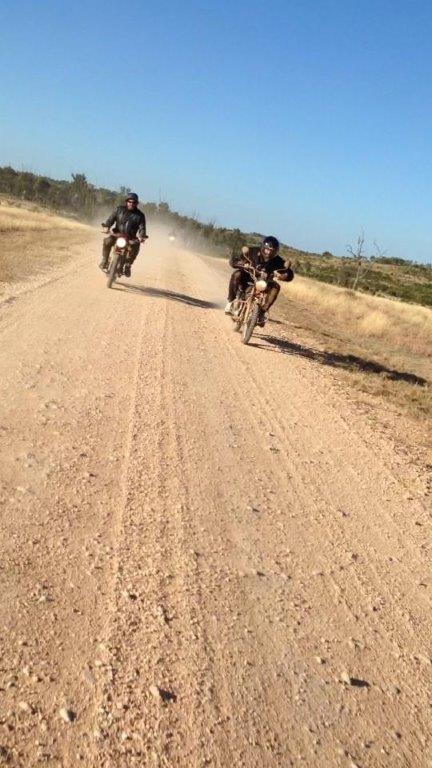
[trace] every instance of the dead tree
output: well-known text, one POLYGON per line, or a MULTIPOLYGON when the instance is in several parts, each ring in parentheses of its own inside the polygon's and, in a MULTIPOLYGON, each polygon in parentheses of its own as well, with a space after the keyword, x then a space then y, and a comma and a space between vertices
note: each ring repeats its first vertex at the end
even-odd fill
POLYGON ((363 269, 364 271, 364 264, 367 259, 365 252, 365 241, 363 229, 357 239, 357 244, 355 249, 350 245, 347 246, 347 250, 350 255, 354 258, 357 266, 356 269, 356 273, 353 282, 352 289, 356 291, 363 269))
POLYGON ((363 229, 357 240, 357 244, 355 249, 350 245, 347 246, 347 250, 351 257, 353 257, 356 263, 356 272, 353 280, 352 289, 357 291, 360 281, 364 279, 371 269, 374 261, 375 260, 382 258, 386 255, 387 250, 383 251, 375 239, 374 243, 375 251, 371 256, 368 256, 365 251, 365 241, 363 229))

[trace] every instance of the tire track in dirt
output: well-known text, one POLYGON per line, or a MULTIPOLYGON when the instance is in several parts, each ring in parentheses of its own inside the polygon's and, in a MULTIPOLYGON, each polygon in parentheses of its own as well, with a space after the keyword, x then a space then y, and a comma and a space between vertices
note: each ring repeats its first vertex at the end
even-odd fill
MULTIPOLYGON (((133 441, 127 481, 129 490, 123 516, 124 528, 117 591, 117 607, 109 641, 111 652, 108 677, 104 690, 99 730, 100 738, 93 757, 94 765, 132 765, 137 764, 188 765, 201 764, 197 756, 205 752, 205 722, 203 704, 212 688, 208 643, 201 619, 202 612, 197 560, 200 555, 192 548, 191 521, 194 507, 189 488, 190 467, 185 460, 184 433, 180 425, 185 421, 175 394, 172 351, 173 305, 163 299, 154 309, 152 336, 156 341, 142 358, 135 417, 137 428, 133 441), (159 685, 164 692, 160 700, 151 693, 151 685, 159 685), (117 713, 113 704, 117 700, 124 703, 117 713), (137 531, 142 534, 139 541, 135 541, 137 531), (153 391, 156 396, 149 398, 148 391, 153 391)), ((218 720, 217 705, 212 703, 211 708, 218 720)))
POLYGON ((114 548, 121 460, 127 431, 123 411, 127 413, 135 342, 130 320, 137 317, 127 305, 109 303, 99 273, 94 281, 94 264, 69 271, 54 285, 30 292, 5 309, 0 328, 3 352, 0 356, 2 397, 0 454, 2 461, 1 494, 1 614, 4 633, 1 637, 0 706, 0 741, 12 766, 70 763, 76 766, 87 740, 87 720, 91 715, 97 671, 92 664, 109 602, 109 581, 114 548), (78 715, 72 729, 60 721, 58 709, 68 704, 78 715), (19 709, 20 700, 28 704, 28 710, 19 709))
MULTIPOLYGON (((363 579, 363 588, 361 588, 361 576, 355 571, 359 568, 356 555, 353 561, 343 565, 338 566, 333 570, 337 571, 340 568, 345 569, 345 579, 347 573, 349 573, 350 589, 350 601, 345 594, 344 602, 346 607, 349 608, 350 613, 355 622, 359 621, 358 610, 358 602, 359 592, 363 593, 364 601, 373 600, 377 595, 388 594, 388 603, 392 604, 392 611, 396 610, 396 616, 394 616, 390 627, 386 618, 387 632, 389 629, 393 637, 397 637, 399 632, 401 633, 401 641, 404 636, 404 624, 406 623, 401 621, 403 614, 399 611, 398 604, 394 604, 395 598, 400 600, 400 596, 396 590, 396 594, 384 589, 381 583, 382 579, 388 580, 390 571, 385 569, 379 574, 374 567, 374 565, 367 562, 368 552, 366 549, 364 555, 365 557, 364 564, 367 564, 367 581, 363 579), (375 576, 375 588, 371 588, 370 578, 371 574, 371 569, 375 576), (355 595, 355 603, 352 602, 355 595), (399 626, 402 623, 402 627, 399 626)), ((320 498, 320 494, 316 492, 317 504, 321 504, 324 508, 318 520, 318 525, 315 525, 315 533, 322 536, 322 522, 326 522, 327 530, 324 538, 331 541, 336 539, 336 544, 330 552, 327 560, 331 563, 334 561, 332 556, 336 553, 339 556, 336 561, 340 560, 341 550, 341 543, 343 539, 340 532, 342 528, 332 519, 331 510, 335 508, 334 500, 328 495, 320 498), (325 520, 325 507, 327 507, 327 520, 325 520), (322 503, 324 499, 324 506, 322 503)), ((372 519, 372 523, 374 527, 370 530, 370 519, 368 522, 369 529, 362 531, 362 536, 366 538, 370 544, 370 542, 375 540, 379 541, 383 539, 380 535, 379 524, 375 524, 372 519)), ((309 475, 309 482, 304 486, 308 489, 307 494, 303 494, 302 505, 305 509, 310 508, 311 500, 310 496, 314 486, 314 482, 313 475, 309 475), (312 480, 312 489, 311 487, 312 480)), ((412 577, 411 571, 414 570, 419 561, 415 556, 415 548, 411 548, 412 563, 410 569, 403 569, 400 575, 400 583, 404 582, 405 578, 412 577)), ((387 532, 386 539, 390 539, 390 544, 393 548, 393 552, 395 546, 402 546, 401 541, 400 530, 396 525, 396 529, 390 518, 388 519, 391 528, 395 529, 396 539, 387 532)), ((351 470, 351 482, 348 477, 349 486, 347 487, 352 488, 358 486, 361 490, 362 484, 361 479, 355 472, 351 470)), ((241 377, 242 381, 247 382, 251 382, 256 385, 257 381, 261 380, 255 368, 252 374, 241 377)), ((241 403, 242 394, 246 403, 255 402, 255 397, 245 395, 244 387, 237 391, 238 401, 241 403)), ((366 614, 362 617, 365 622, 373 627, 374 623, 373 618, 378 618, 373 616, 373 612, 381 610, 379 606, 374 606, 372 614, 372 622, 370 615, 366 614)), ((421 649, 427 647, 427 643, 425 647, 426 636, 417 638, 418 658, 421 658, 421 649)), ((289 448, 288 458, 296 455, 295 444, 289 445, 286 431, 282 436, 284 440, 288 442, 289 448)), ((357 511, 364 513, 367 508, 364 501, 360 500, 360 504, 356 501, 357 511)), ((400 502, 400 495, 396 494, 388 500, 389 505, 393 502, 395 506, 400 502)), ((421 731, 425 730, 425 723, 422 717, 420 717, 416 727, 421 731)), ((398 664, 399 668, 399 674, 403 677, 407 672, 400 659, 398 664)), ((319 475, 318 479, 321 483, 321 495, 327 484, 323 480, 322 475, 319 475)), ((392 484, 392 479, 390 478, 388 487, 383 483, 384 488, 383 495, 390 493, 389 488, 392 484)), ((234 366, 225 365, 225 374, 229 377, 230 372, 234 370, 234 366)), ((349 542, 344 541, 343 551, 349 556, 349 542)), ((300 490, 303 483, 303 477, 300 482, 296 487, 297 495, 301 497, 300 490)), ((351 493, 349 508, 353 506, 354 498, 351 493)), ((338 585, 338 595, 337 600, 341 603, 340 590, 341 589, 338 585)), ((250 415, 245 414, 245 423, 250 422, 250 415)), ((423 606, 421 600, 418 607, 420 616, 423 606)), ((242 353, 240 352, 235 354, 237 363, 242 353)), ((411 675, 417 671, 410 666, 409 673, 411 675)), ((297 528, 296 537, 298 542, 301 535, 297 528)), ((310 528, 310 512, 307 516, 307 520, 310 528)), ((421 714, 421 707, 417 707, 417 715, 421 714)), ((373 665, 377 664, 378 658, 372 660, 373 665)), ((277 419, 271 422, 273 426, 277 423, 277 419)), ((366 480, 370 483, 370 472, 366 480)), ((381 560, 385 559, 381 550, 381 560)), ((348 465, 348 475, 351 468, 348 465)), ((412 710, 411 716, 414 716, 414 710, 412 710)), ((326 613, 323 606, 321 606, 324 613, 326 613)), ((383 642, 387 641, 384 635, 383 642)), ((371 607, 369 604, 369 612, 371 612, 371 607)), ((341 498, 344 505, 345 499, 341 498)), ((273 412, 269 408, 268 413, 273 412)), ((389 676, 392 670, 388 670, 389 676)), ((261 396, 258 401, 262 402, 261 396)), ((319 486, 315 483, 318 491, 319 486)), ((233 386, 233 397, 235 391, 233 386)), ((402 648, 401 643, 398 648, 402 648)), ((377 632, 376 627, 373 631, 377 632)), ((337 504, 335 512, 341 509, 337 510, 337 504)), ((360 453, 362 447, 360 445, 360 453)), ((368 722, 371 722, 370 717, 368 722)), ((294 418, 294 411, 292 415, 294 418)), ((316 540, 314 537, 312 541, 316 540)), ((331 605, 329 609, 331 612, 331 605)), ((381 524, 382 526, 382 517, 381 524)))
MULTIPOLYGON (((42 514, 37 505, 28 506, 36 527, 48 519, 52 526, 43 555, 58 614, 52 636, 45 631, 33 608, 13 622, 6 604, 2 605, 5 624, 15 633, 26 633, 34 620, 44 643, 21 653, 17 662, 6 652, 0 687, 12 672, 41 653, 56 672, 56 680, 44 679, 44 693, 28 697, 41 723, 28 713, 1 720, 3 702, 17 709, 22 690, 0 692, 0 726, 19 725, 3 742, 18 766, 43 764, 43 754, 50 754, 52 765, 121 768, 128 766, 268 768, 304 765, 330 768, 429 765, 430 736, 427 718, 431 671, 427 651, 430 626, 425 539, 430 519, 418 502, 406 504, 404 483, 392 471, 390 450, 381 458, 360 418, 348 420, 346 407, 327 377, 311 362, 274 354, 262 347, 243 347, 215 305, 224 295, 223 279, 194 254, 156 246, 134 271, 134 285, 107 293, 90 274, 78 295, 79 278, 71 275, 44 289, 41 308, 29 295, 7 309, 14 328, 29 332, 22 309, 31 314, 38 332, 16 348, 16 359, 28 359, 20 374, 24 383, 41 366, 36 393, 8 395, 20 414, 9 426, 13 450, 24 444, 23 425, 39 436, 43 425, 30 420, 35 398, 71 398, 66 410, 52 411, 43 445, 52 444, 57 468, 46 490, 56 497, 42 514), (70 691, 79 716, 72 726, 58 725, 54 700, 70 691), (78 579, 83 617, 70 612, 79 594, 66 588, 84 566, 88 571, 78 579), (84 493, 73 499, 82 460, 88 469, 84 493), (366 684, 352 686, 340 680, 344 670, 366 684), (58 564, 66 534, 72 558, 58 564), (83 663, 90 663, 91 684, 81 682, 83 663), (42 340, 47 333, 49 356, 56 356, 55 365, 48 365, 42 340), (411 510, 419 515, 422 527, 410 525, 411 510), (106 467, 106 456, 113 451, 115 463, 106 467), (78 460, 73 450, 90 454, 78 460), (84 334, 78 343, 75 328, 84 334)), ((28 569, 41 570, 43 560, 31 548, 32 527, 14 539, 4 517, 0 521, 11 552, 7 573, 0 574, 8 594, 18 589, 20 600, 31 582, 28 569), (19 575, 11 568, 20 551, 27 563, 19 575)), ((15 467, 10 460, 4 478, 7 495, 15 467)), ((3 356, 0 363, 11 378, 14 366, 3 356)))
POLYGON ((143 353, 143 341, 149 308, 144 305, 141 315, 140 326, 137 334, 134 371, 132 378, 129 413, 125 434, 124 457, 122 464, 118 469, 119 487, 119 499, 110 521, 109 537, 112 543, 112 555, 110 565, 110 572, 107 576, 106 591, 110 596, 107 601, 106 612, 103 618, 104 624, 100 628, 96 657, 93 661, 93 668, 90 673, 95 689, 93 705, 86 714, 86 718, 81 718, 81 731, 85 733, 84 741, 75 738, 69 743, 65 759, 67 765, 75 766, 78 759, 85 762, 92 760, 92 745, 97 734, 95 730, 95 723, 98 717, 97 708, 101 706, 103 680, 101 678, 107 667, 107 658, 109 651, 107 643, 109 639, 113 619, 117 606, 116 595, 120 566, 119 545, 123 537, 123 517, 129 492, 127 483, 129 478, 129 467, 133 447, 134 431, 136 427, 135 415, 137 404, 138 383, 143 353))

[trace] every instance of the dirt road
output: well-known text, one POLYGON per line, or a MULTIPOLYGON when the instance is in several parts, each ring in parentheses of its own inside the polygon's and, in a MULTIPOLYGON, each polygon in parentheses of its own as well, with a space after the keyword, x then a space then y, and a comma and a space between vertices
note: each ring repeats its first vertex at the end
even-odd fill
POLYGON ((263 330, 250 347, 243 347, 221 309, 225 299, 225 278, 209 261, 155 241, 147 245, 130 282, 109 292, 95 265, 98 242, 65 274, 0 306, 0 645, 0 765, 124 768, 133 766, 247 768, 314 766, 432 766, 430 713, 432 701, 431 520, 421 484, 389 440, 376 433, 316 362, 283 353, 271 340, 282 328, 275 323, 263 330))

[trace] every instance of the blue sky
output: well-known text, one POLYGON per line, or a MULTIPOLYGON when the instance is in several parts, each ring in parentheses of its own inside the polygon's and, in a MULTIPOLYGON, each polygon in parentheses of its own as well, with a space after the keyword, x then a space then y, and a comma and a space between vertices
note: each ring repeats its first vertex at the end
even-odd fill
POLYGON ((274 234, 299 248, 343 254, 347 243, 354 243, 362 227, 369 245, 375 240, 392 255, 432 262, 431 220, 432 138, 432 3, 415 0, 286 0, 214 2, 166 2, 78 0, 64 7, 58 0, 2 0, 0 11, 1 38, 0 163, 68 179, 72 172, 84 172, 93 183, 115 188, 123 184, 137 190, 144 200, 156 200, 160 190, 173 209, 224 225, 274 234))

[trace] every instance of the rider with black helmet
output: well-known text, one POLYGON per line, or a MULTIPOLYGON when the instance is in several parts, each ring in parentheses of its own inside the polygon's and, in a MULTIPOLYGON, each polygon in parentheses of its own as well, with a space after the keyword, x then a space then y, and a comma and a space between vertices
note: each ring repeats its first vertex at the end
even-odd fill
POLYGON ((230 265, 236 270, 232 273, 229 284, 228 302, 225 308, 225 314, 231 314, 232 304, 236 297, 239 288, 245 290, 251 281, 250 274, 242 267, 247 261, 252 262, 254 267, 265 272, 269 275, 265 310, 258 323, 263 326, 268 316, 268 311, 276 300, 281 288, 275 279, 288 282, 295 278, 289 261, 285 261, 278 254, 280 244, 275 236, 264 237, 262 244, 258 246, 244 246, 241 250, 241 254, 233 253, 230 259, 230 265))
POLYGON ((118 206, 102 225, 103 229, 107 232, 112 229, 113 234, 109 234, 103 241, 102 256, 102 260, 99 266, 103 271, 107 269, 110 251, 116 240, 115 235, 122 234, 126 235, 130 238, 138 238, 139 242, 131 244, 129 260, 124 266, 124 277, 130 277, 131 273, 131 266, 137 257, 140 247, 140 243, 144 243, 147 238, 146 229, 146 221, 144 213, 137 208, 139 200, 137 193, 129 193, 125 200, 125 205, 118 206))

